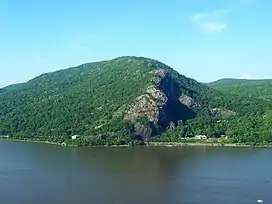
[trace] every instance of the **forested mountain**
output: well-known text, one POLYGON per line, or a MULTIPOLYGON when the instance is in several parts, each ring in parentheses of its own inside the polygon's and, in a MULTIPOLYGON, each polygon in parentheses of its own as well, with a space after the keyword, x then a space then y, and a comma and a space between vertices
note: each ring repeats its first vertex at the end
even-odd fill
POLYGON ((42 75, 33 79, 26 83, 10 86, 2 89, 0 93, 0 135, 8 135, 15 138, 42 138, 46 140, 64 140, 74 135, 79 135, 81 144, 85 146, 121 144, 130 144, 144 140, 148 140, 154 136, 160 135, 163 140, 177 141, 182 137, 192 137, 199 134, 204 134, 210 137, 217 137, 227 134, 233 142, 254 142, 263 143, 272 142, 272 115, 270 103, 261 102, 243 96, 225 93, 197 82, 180 74, 168 66, 155 60, 141 57, 120 57, 112 60, 84 64, 79 66, 42 75))
POLYGON ((264 80, 257 80, 237 79, 222 79, 217 81, 209 83, 208 85, 221 91, 222 91, 236 95, 259 99, 262 99, 270 101, 272 100, 272 80, 268 79, 264 80))

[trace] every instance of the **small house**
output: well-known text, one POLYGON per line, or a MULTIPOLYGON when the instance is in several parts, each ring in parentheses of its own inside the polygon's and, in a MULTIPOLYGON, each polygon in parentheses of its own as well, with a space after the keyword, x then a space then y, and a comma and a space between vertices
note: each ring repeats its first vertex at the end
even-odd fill
POLYGON ((194 137, 194 139, 201 140, 206 140, 207 138, 207 136, 203 135, 198 135, 194 137))
POLYGON ((70 138, 73 140, 77 139, 78 137, 79 139, 79 135, 74 135, 70 138))

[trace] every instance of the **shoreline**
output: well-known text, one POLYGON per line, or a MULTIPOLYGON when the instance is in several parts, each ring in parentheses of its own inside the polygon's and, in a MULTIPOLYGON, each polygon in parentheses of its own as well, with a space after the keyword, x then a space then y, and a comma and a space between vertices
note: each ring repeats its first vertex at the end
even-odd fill
MULTIPOLYGON (((272 148, 272 144, 262 145, 255 145, 236 143, 218 143, 202 142, 198 142, 192 143, 194 142, 189 143, 175 142, 149 142, 144 145, 140 145, 135 147, 145 146, 143 147, 230 147, 241 148, 245 147, 260 148, 272 148)), ((45 141, 33 140, 29 140, 5 138, 0 138, 0 140, 6 141, 21 142, 37 143, 44 144, 56 145, 66 147, 82 147, 80 146, 67 144, 66 142, 61 143, 55 142, 45 141)), ((133 147, 135 146, 125 145, 115 145, 109 146, 106 145, 102 146, 96 146, 86 147, 89 148, 124 148, 133 147)))
MULTIPOLYGON (((83 146, 74 145, 68 144, 65 142, 60 143, 56 142, 44 141, 36 140, 18 139, 4 138, 0 138, 0 141, 4 141, 19 142, 34 143, 47 144, 60 146, 65 147, 83 147, 83 146)), ((134 146, 126 145, 114 145, 110 146, 104 145, 106 146, 96 146, 84 147, 86 148, 114 148, 118 147, 121 148, 132 147, 134 146)))
POLYGON ((27 140, 20 139, 16 139, 4 138, 0 138, 0 140, 5 141, 21 142, 37 143, 45 144, 49 144, 54 145, 65 146, 60 143, 55 142, 43 141, 35 140, 31 140, 25 139, 27 140))
POLYGON ((197 147, 237 147, 235 148, 244 147, 248 147, 265 148, 272 148, 272 144, 262 145, 255 145, 236 143, 217 143, 201 142, 191 143, 173 142, 149 142, 148 146, 157 147, 182 147, 186 146, 197 147))

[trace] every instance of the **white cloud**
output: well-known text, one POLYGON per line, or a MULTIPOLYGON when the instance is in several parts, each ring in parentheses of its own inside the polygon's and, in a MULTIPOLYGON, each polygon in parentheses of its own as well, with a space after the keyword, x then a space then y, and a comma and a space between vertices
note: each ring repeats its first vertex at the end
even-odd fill
POLYGON ((204 18, 210 17, 210 14, 208 13, 197 13, 199 14, 195 14, 192 18, 195 22, 198 22, 204 18))
POLYGON ((227 29, 227 24, 224 22, 222 22, 223 17, 230 11, 228 10, 215 10, 215 11, 208 13, 198 13, 192 16, 192 19, 195 24, 206 33, 219 33, 227 29))
POLYGON ((221 32, 227 28, 226 24, 217 23, 213 22, 206 22, 208 23, 203 23, 202 27, 204 30, 204 31, 208 33, 213 32, 221 32))
POLYGON ((239 77, 237 78, 244 79, 250 79, 251 77, 251 75, 249 74, 244 74, 239 77))

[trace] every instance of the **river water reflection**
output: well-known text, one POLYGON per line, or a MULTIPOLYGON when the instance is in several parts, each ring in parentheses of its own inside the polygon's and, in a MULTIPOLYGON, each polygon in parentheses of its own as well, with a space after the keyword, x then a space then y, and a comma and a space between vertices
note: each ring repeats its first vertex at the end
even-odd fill
POLYGON ((258 148, 214 148, 210 147, 146 148, 95 148, 91 149, 85 148, 66 148, 52 145, 20 142, 0 141, 0 203, 6 204, 70 204, 74 203, 91 204, 172 204, 180 203, 200 204, 223 203, 230 204, 239 203, 243 204, 256 203, 258 199, 262 199, 266 203, 272 203, 272 149, 258 148))

